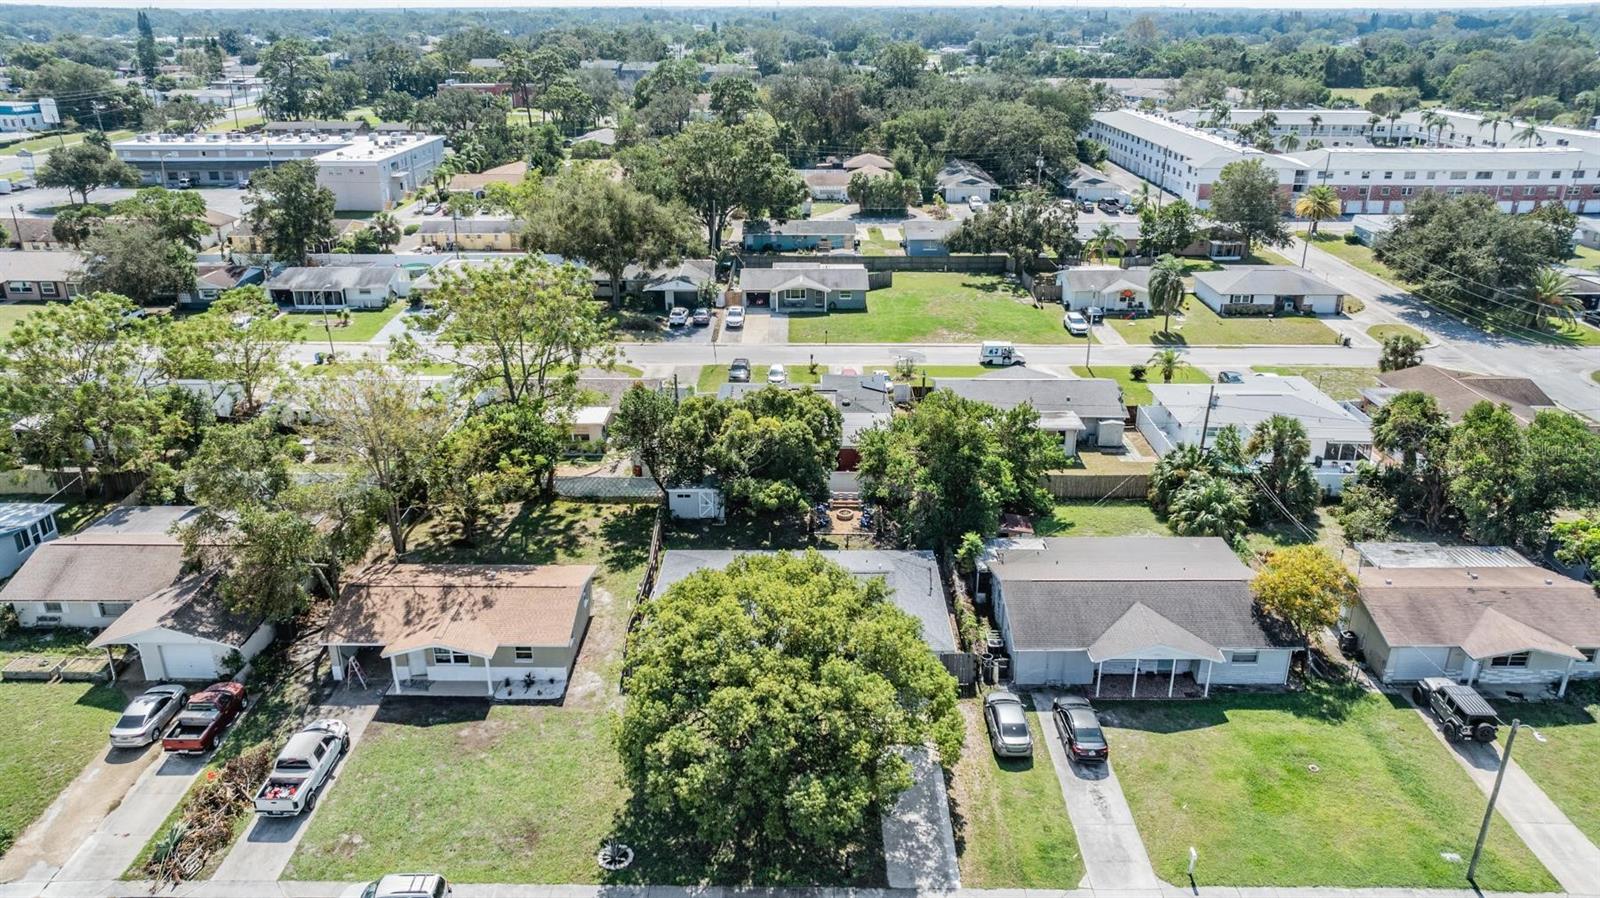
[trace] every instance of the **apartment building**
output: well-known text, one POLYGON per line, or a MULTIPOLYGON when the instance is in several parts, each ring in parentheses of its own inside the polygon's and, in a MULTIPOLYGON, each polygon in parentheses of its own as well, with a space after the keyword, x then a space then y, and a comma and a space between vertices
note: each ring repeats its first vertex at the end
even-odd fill
POLYGON ((55 99, 50 98, 21 101, 16 100, 0 101, 0 132, 28 132, 45 130, 60 124, 60 117, 55 99))
POLYGON ((1257 160, 1276 173, 1287 197, 1300 194, 1309 184, 1310 166, 1293 156, 1266 153, 1171 119, 1131 110, 1115 110, 1096 113, 1087 134, 1106 148, 1110 161, 1203 209, 1209 207, 1212 186, 1224 167, 1236 161, 1257 160))
POLYGON ((1234 108, 1219 123, 1210 109, 1187 109, 1170 112, 1170 119, 1230 139, 1236 139, 1238 129, 1250 126, 1268 114, 1272 117, 1269 132, 1276 140, 1293 133, 1301 147, 1314 138, 1327 147, 1364 147, 1396 140, 1423 140, 1421 124, 1417 113, 1410 113, 1393 122, 1381 117, 1373 123, 1374 114, 1365 109, 1330 109, 1310 108, 1270 110, 1234 108))
POLYGON ((1529 212, 1543 204, 1560 203, 1577 213, 1600 213, 1600 156, 1573 146, 1549 146, 1531 149, 1508 147, 1416 147, 1404 148, 1335 148, 1296 153, 1296 157, 1309 164, 1311 183, 1331 185, 1339 195, 1344 214, 1397 214, 1405 212, 1407 203, 1422 193, 1443 192, 1452 195, 1479 193, 1491 196, 1504 212, 1529 212))

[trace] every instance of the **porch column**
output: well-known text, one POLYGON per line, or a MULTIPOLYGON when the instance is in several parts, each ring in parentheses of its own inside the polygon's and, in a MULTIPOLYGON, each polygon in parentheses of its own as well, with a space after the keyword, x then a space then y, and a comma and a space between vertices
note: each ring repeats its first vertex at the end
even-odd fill
POLYGON ((1209 688, 1211 680, 1211 675, 1214 662, 1207 659, 1203 697, 1209 697, 1209 688))
POLYGON ((336 682, 341 682, 344 678, 344 663, 339 645, 329 645, 328 650, 330 658, 332 679, 336 682))
POLYGON ((398 676, 398 671, 394 656, 391 654, 388 660, 391 666, 391 677, 394 684, 394 689, 396 694, 401 694, 401 682, 398 676))
POLYGON ((1168 697, 1171 698, 1174 693, 1176 670, 1176 660, 1174 660, 1170 669, 1168 697))
POLYGON ((1132 684, 1130 692, 1130 698, 1136 698, 1137 694, 1137 687, 1139 672, 1139 659, 1135 658, 1134 663, 1132 680, 1132 684))
POLYGON ((1575 660, 1570 658, 1568 664, 1563 673, 1558 690, 1558 698, 1563 697, 1569 682, 1571 670, 1575 660))
POLYGON ((1101 684, 1103 677, 1103 662, 1096 662, 1095 693, 1095 697, 1100 697, 1101 684))
MULTIPOLYGON (((115 667, 115 658, 110 645, 105 647, 108 663, 110 684, 115 684, 117 681, 117 673, 115 667)), ((1565 685, 1565 681, 1563 681, 1563 690, 1565 685)))
POLYGON ((492 666, 490 657, 485 657, 486 684, 488 691, 488 695, 492 700, 495 694, 495 690, 492 666))

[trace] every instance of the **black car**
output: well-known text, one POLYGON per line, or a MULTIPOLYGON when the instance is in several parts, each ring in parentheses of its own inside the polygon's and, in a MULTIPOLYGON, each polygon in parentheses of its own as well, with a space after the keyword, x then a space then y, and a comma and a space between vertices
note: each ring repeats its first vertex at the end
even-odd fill
POLYGON ((1071 760, 1083 762, 1106 762, 1109 757, 1109 748, 1097 716, 1089 701, 1081 696, 1067 696, 1056 698, 1053 703, 1053 711, 1063 744, 1071 760))
POLYGON ((744 383, 749 382, 751 374, 750 361, 746 358, 735 358, 729 366, 728 379, 730 383, 744 383))
POLYGON ((1434 717, 1447 739, 1452 742, 1463 741, 1494 742, 1497 736, 1499 720, 1495 711, 1474 688, 1440 677, 1430 677, 1419 681, 1413 688, 1413 699, 1434 717))
POLYGON ((1122 210, 1121 204, 1116 199, 1101 199, 1097 204, 1100 210, 1109 214, 1119 214, 1122 210))

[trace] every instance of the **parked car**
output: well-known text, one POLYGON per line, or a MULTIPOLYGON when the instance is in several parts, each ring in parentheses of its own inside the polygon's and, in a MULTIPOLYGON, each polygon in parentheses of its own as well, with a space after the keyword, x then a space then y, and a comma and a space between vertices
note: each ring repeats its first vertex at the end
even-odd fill
POLYGON ((1077 205, 1079 210, 1086 213, 1093 212, 1095 208, 1094 203, 1088 200, 1078 200, 1077 205))
POLYGON ((350 739, 346 724, 336 719, 321 719, 308 724, 288 740, 277 756, 272 769, 256 794, 254 806, 257 813, 268 817, 291 817, 314 808, 318 793, 323 789, 339 760, 348 752, 350 739))
POLYGON ((1068 310, 1063 316, 1063 326, 1074 336, 1087 336, 1091 330, 1087 319, 1081 312, 1068 310))
POLYGON ((978 196, 973 196, 968 198, 968 207, 975 212, 982 211, 987 208, 987 202, 978 196))
POLYGON ((711 313, 709 309, 704 307, 700 307, 693 310, 692 317, 692 323, 696 326, 708 326, 711 322, 711 313))
POLYGON ((729 367, 728 379, 730 383, 748 383, 751 376, 751 366, 748 358, 734 358, 729 367))
POLYGON ((1053 703, 1053 710, 1063 743, 1071 760, 1089 762, 1106 762, 1109 756, 1109 747, 1105 739, 1099 720, 1088 699, 1078 696, 1057 697, 1053 703))
POLYGON ((1420 681, 1413 687, 1413 697, 1418 705, 1429 710, 1449 742, 1472 741, 1491 743, 1497 738, 1499 719, 1491 705, 1473 688, 1442 677, 1429 677, 1420 681))
POLYGON ((214 684, 192 695, 162 740, 163 750, 181 753, 203 753, 214 747, 223 732, 242 711, 246 698, 246 688, 238 682, 227 681, 214 684))
POLYGON ((1244 373, 1233 370, 1225 370, 1218 373, 1217 382, 1225 384, 1238 384, 1244 382, 1244 373))
POLYGON ((1024 706, 1020 698, 1008 691, 996 691, 986 696, 984 703, 984 716, 994 754, 1000 757, 1031 757, 1033 746, 1024 706))
POLYGON ((443 876, 436 874, 389 874, 367 885, 360 894, 360 898, 450 898, 452 893, 449 885, 443 876))
POLYGON ((431 216, 437 214, 442 208, 440 204, 436 202, 430 202, 423 205, 421 212, 423 216, 431 216))
POLYGON ((787 383, 788 377, 785 366, 781 364, 773 364, 769 366, 767 374, 767 384, 780 385, 787 383))
POLYGON ((724 312, 724 328, 742 328, 745 320, 745 310, 743 306, 731 306, 724 312))
POLYGON ((192 179, 188 177, 180 177, 175 184, 177 190, 186 190, 191 189, 194 185, 192 179))
POLYGON ((690 315, 689 310, 683 307, 675 307, 670 310, 667 321, 670 327, 681 327, 687 325, 690 315))
POLYGON ((1108 214, 1120 214, 1122 210, 1121 204, 1117 199, 1107 198, 1099 201, 1097 205, 1100 210, 1108 214))
POLYGON ((179 685, 168 684, 151 687, 131 702, 110 731, 109 737, 111 746, 118 748, 142 748, 159 739, 173 717, 183 708, 187 690, 179 685))

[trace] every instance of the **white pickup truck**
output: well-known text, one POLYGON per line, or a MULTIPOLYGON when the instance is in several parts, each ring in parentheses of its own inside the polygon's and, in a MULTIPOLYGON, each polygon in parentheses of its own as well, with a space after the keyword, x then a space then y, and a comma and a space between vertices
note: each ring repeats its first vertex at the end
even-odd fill
POLYGON ((349 748, 348 728, 341 720, 323 719, 308 724, 292 737, 278 754, 272 770, 256 795, 254 805, 258 814, 271 817, 292 817, 314 807, 317 796, 326 783, 336 765, 349 748))

